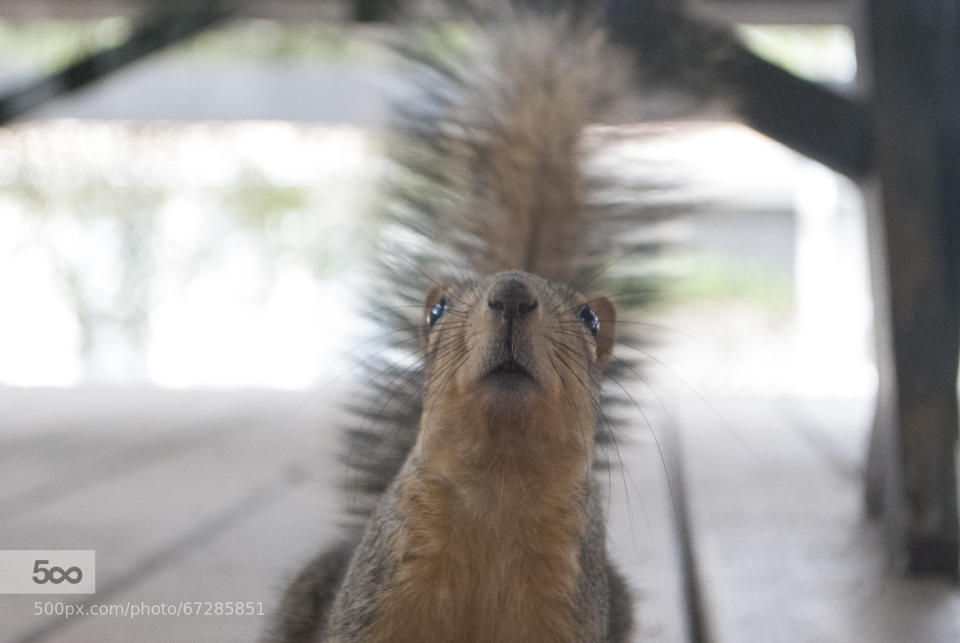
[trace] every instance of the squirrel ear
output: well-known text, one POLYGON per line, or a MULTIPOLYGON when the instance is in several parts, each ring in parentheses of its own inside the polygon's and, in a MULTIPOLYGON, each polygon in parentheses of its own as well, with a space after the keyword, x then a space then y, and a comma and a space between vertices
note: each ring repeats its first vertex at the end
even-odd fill
POLYGON ((612 352, 615 339, 616 313, 615 308, 608 298, 601 294, 596 292, 588 295, 587 299, 591 308, 597 316, 599 324, 596 340, 597 344, 596 363, 599 368, 603 369, 612 352))
POLYGON ((427 321, 429 317, 430 313, 443 296, 448 292, 450 288, 448 282, 442 281, 436 284, 428 293, 425 299, 423 314, 420 325, 422 344, 423 348, 426 348, 430 327, 427 321))

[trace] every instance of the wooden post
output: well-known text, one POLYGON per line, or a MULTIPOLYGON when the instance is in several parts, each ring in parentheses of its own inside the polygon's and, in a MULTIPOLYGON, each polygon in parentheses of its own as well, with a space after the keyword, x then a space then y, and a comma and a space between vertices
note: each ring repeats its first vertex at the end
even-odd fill
POLYGON ((958 547, 957 448, 958 426, 957 375, 960 352, 960 87, 960 2, 956 0, 868 0, 866 7, 867 33, 870 39, 875 103, 875 156, 878 184, 871 236, 880 383, 878 408, 868 463, 867 488, 868 511, 884 520, 891 559, 898 567, 913 573, 933 573, 958 578, 960 555, 958 547))

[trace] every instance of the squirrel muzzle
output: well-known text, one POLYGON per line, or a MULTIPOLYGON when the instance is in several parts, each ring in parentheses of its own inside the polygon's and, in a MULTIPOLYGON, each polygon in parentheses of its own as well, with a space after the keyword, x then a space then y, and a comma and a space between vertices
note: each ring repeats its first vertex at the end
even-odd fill
POLYGON ((600 296, 587 298, 566 287, 525 272, 507 271, 456 288, 443 284, 433 289, 425 302, 429 327, 426 332, 427 388, 425 401, 444 405, 455 404, 466 415, 493 417, 508 415, 515 418, 526 415, 542 417, 547 409, 553 411, 573 405, 578 417, 590 418, 600 375, 612 342, 613 309, 608 300, 600 296))
POLYGON ((510 274, 495 281, 487 293, 487 311, 485 315, 489 322, 488 332, 479 332, 487 346, 483 380, 489 385, 512 391, 519 387, 536 384, 537 361, 533 353, 533 335, 538 324, 542 322, 542 314, 537 297, 533 289, 522 276, 510 274))

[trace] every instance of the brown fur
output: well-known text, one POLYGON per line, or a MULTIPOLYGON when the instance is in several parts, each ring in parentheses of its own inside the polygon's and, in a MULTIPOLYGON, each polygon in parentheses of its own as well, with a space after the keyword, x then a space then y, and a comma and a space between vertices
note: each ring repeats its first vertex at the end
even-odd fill
MULTIPOLYGON (((401 573, 380 600, 377 623, 370 633, 368 641, 515 641, 572 642, 581 640, 576 619, 577 547, 584 520, 583 511, 570 511, 569 502, 556 499, 547 507, 542 497, 513 500, 499 505, 490 498, 511 496, 520 484, 531 486, 532 480, 521 482, 508 473, 499 472, 503 489, 458 489, 441 480, 422 478, 404 488, 400 503, 409 519, 409 528, 402 533, 395 553, 403 563, 401 573)), ((582 495, 573 490, 573 499, 582 495)))
POLYGON ((451 119, 464 134, 450 137, 446 171, 458 188, 463 203, 457 208, 470 214, 452 229, 461 233, 464 227, 485 243, 469 247, 469 264, 478 274, 488 275, 507 270, 522 270, 564 284, 574 280, 582 269, 590 213, 584 205, 581 141, 582 130, 599 114, 612 112, 629 82, 623 71, 629 67, 612 48, 606 46, 604 33, 586 23, 574 24, 568 16, 534 17, 517 10, 507 10, 507 14, 481 34, 481 50, 472 75, 463 79, 465 98, 451 119))
MULTIPOLYGON (((390 587, 377 601, 377 618, 364 641, 516 641, 571 642, 583 640, 577 609, 580 548, 584 533, 593 454, 593 414, 596 392, 595 368, 607 357, 612 339, 612 322, 595 341, 575 317, 585 299, 528 274, 508 272, 459 294, 447 293, 452 307, 430 335, 426 349, 432 354, 418 448, 420 465, 399 481, 398 510, 406 519, 395 541, 394 557, 402 563, 390 587), (513 323, 514 355, 534 376, 536 384, 519 393, 483 382, 489 354, 499 352, 504 326, 489 309, 485 286, 516 278, 529 285, 541 303, 533 314, 513 323)), ((612 320, 612 305, 597 297, 592 305, 602 308, 607 319, 612 320)), ((438 301, 442 289, 427 296, 428 310, 438 301)))
MULTIPOLYGON (((426 166, 430 190, 400 191, 401 201, 429 215, 421 223, 425 241, 464 262, 473 279, 454 286, 440 285, 426 297, 426 314, 443 299, 449 307, 433 328, 424 329, 425 377, 417 436, 404 444, 402 466, 372 512, 342 578, 315 568, 314 579, 337 590, 328 609, 311 608, 311 614, 329 615, 310 634, 315 640, 341 643, 485 641, 546 643, 619 641, 627 639, 631 620, 629 593, 605 555, 605 522, 594 479, 594 434, 602 371, 613 348, 615 312, 610 302, 598 294, 585 297, 565 286, 597 268, 581 173, 580 134, 610 95, 600 85, 619 87, 622 81, 599 32, 563 17, 534 16, 508 8, 480 34, 478 55, 461 63, 438 63, 436 72, 457 88, 449 102, 440 90, 436 113, 411 127, 420 136, 407 152, 417 187, 426 179, 415 170, 426 166), (494 296, 507 282, 521 283, 535 307, 509 316, 493 305, 494 296), (587 303, 602 321, 595 337, 579 316, 587 303)), ((291 596, 285 604, 296 605, 300 596, 291 596)))

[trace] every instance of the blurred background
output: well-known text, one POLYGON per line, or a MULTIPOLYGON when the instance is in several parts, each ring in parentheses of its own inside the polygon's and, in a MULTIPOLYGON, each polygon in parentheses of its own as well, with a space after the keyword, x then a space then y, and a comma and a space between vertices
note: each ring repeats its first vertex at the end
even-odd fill
MULTIPOLYGON (((336 462, 335 406, 358 360, 355 331, 372 304, 361 297, 376 248, 384 128, 390 105, 412 91, 378 43, 381 27, 348 25, 269 11, 216 25, 0 126, 0 472, 0 548, 98 550, 98 594, 75 601, 253 600, 269 612, 286 577, 333 535, 344 467, 336 462)), ((642 640, 682 641, 687 635, 673 520, 663 463, 649 434, 680 429, 702 572, 719 641, 816 641, 903 640, 895 616, 863 625, 880 590, 906 611, 915 607, 897 586, 880 586, 881 566, 862 551, 876 544, 860 528, 860 473, 877 385, 864 208, 858 188, 846 178, 715 112, 625 128, 614 153, 621 162, 652 160, 669 168, 707 208, 670 224, 663 234, 675 245, 661 263, 672 278, 647 322, 659 327, 649 371, 654 423, 623 439, 627 473, 612 475, 613 548, 637 588, 642 640)), ((125 40, 138 20, 124 3, 15 3, 0 7, 0 95, 16 92, 36 79, 125 40)), ((30 613, 36 596, 0 596, 0 638, 12 640, 253 640, 267 618, 44 618, 30 613)), ((857 93, 857 42, 842 24, 772 25, 739 20, 735 33, 750 50, 805 78, 847 93, 857 93)), ((952 593, 933 620, 956 632, 960 607, 952 593)))
MULTIPOLYGON (((404 83, 375 43, 352 27, 249 19, 237 21, 164 51, 87 88, 46 105, 2 130, 2 300, 8 302, 0 323, 0 382, 15 386, 138 384, 177 388, 255 387, 301 389, 315 383, 341 343, 342 316, 330 314, 329 301, 350 308, 350 278, 368 257, 381 149, 379 133, 392 100, 403 96, 404 83)), ((758 327, 744 336, 757 352, 733 382, 725 373, 713 383, 770 393, 816 389, 860 395, 871 393, 868 290, 864 214, 855 189, 844 179, 742 126, 723 121, 662 123, 671 133, 650 145, 636 135, 637 153, 671 163, 701 198, 715 204, 705 216, 680 222, 674 231, 697 258, 683 265, 676 300, 686 305, 736 301, 738 314, 758 327), (842 366, 825 382, 818 366, 823 350, 842 366), (757 342, 760 330, 771 342, 757 342)), ((120 41, 131 30, 129 18, 110 17, 73 20, 46 19, 0 21, 0 91, 120 41)), ((748 27, 740 27, 747 44, 806 77, 851 89, 857 67, 852 34, 843 26, 748 27)))

